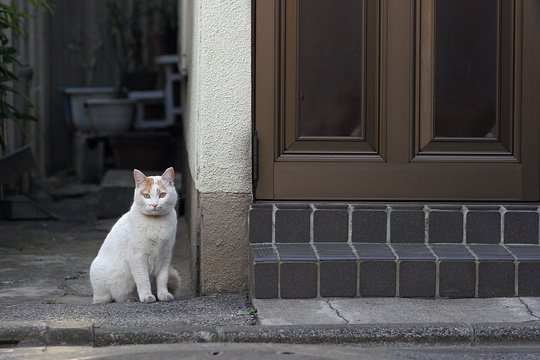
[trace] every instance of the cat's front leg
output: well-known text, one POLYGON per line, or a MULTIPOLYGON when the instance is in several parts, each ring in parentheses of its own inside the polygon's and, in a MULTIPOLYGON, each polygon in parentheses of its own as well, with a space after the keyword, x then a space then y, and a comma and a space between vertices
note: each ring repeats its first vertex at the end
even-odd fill
POLYGON ((161 267, 161 268, 156 277, 157 296, 160 301, 173 301, 174 297, 168 290, 167 286, 169 275, 169 265, 165 265, 161 267))
POLYGON ((157 301, 154 295, 152 295, 147 260, 143 258, 139 258, 130 260, 130 266, 134 280, 135 281, 140 302, 150 303, 157 301))

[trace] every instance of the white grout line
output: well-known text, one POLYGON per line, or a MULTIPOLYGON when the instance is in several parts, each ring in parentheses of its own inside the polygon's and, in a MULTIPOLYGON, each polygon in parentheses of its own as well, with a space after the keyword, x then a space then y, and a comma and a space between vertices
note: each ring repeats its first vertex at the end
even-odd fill
POLYGON ((475 297, 478 298, 479 290, 479 259, 477 255, 470 249, 468 244, 464 244, 465 247, 474 258, 475 260, 475 297))
POLYGON ((314 205, 315 204, 310 204, 311 209, 310 216, 310 243, 313 244, 314 242, 314 217, 316 209, 314 205))
POLYGON ((467 243, 467 235, 466 231, 467 227, 467 219, 468 209, 466 206, 462 206, 463 220, 463 225, 462 229, 463 233, 462 232, 463 241, 462 243, 466 245, 467 243))
POLYGON ((430 208, 426 205, 423 206, 424 218, 424 243, 427 244, 429 243, 429 216, 430 208))
POLYGON ((394 255, 396 259, 395 261, 396 263, 396 282, 395 297, 400 297, 399 287, 400 283, 399 281, 400 269, 400 261, 399 257, 397 253, 390 243, 387 243, 387 244, 391 251, 394 255))
POLYGON ((391 220, 391 216, 392 208, 388 205, 386 205, 385 211, 387 215, 386 234, 386 243, 389 244, 391 243, 391 228, 390 224, 391 220))
POLYGON ((348 235, 347 239, 349 244, 353 243, 352 242, 352 231, 353 213, 353 207, 352 205, 348 205, 347 209, 348 215, 348 235))
POLYGON ((511 254, 514 259, 514 267, 515 265, 514 274, 514 284, 515 296, 518 296, 519 292, 519 287, 518 289, 519 283, 519 273, 518 275, 519 268, 519 264, 517 256, 511 252, 511 251, 505 244, 501 244, 501 246, 511 254))
POLYGON ((505 207, 504 206, 500 206, 499 208, 500 216, 500 244, 503 245, 504 243, 504 227, 505 229, 504 223, 504 219, 506 212, 507 212, 505 207))
POLYGON ((277 206, 274 202, 272 210, 272 243, 275 244, 276 242, 275 238, 276 222, 276 218, 277 206))
POLYGON ((436 281, 435 286, 436 284, 435 291, 435 297, 438 298, 440 297, 440 260, 438 256, 433 250, 429 244, 425 245, 435 258, 436 268, 436 281))

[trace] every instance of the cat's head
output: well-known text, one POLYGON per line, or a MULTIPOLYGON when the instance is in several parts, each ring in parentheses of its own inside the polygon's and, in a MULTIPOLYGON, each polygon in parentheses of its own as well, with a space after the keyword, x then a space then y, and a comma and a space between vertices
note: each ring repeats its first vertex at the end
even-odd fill
POLYGON ((146 215, 155 216, 160 216, 168 213, 173 210, 177 200, 177 195, 174 183, 174 169, 170 167, 160 176, 147 176, 139 170, 134 169, 135 188, 134 195, 134 203, 140 212, 146 215))

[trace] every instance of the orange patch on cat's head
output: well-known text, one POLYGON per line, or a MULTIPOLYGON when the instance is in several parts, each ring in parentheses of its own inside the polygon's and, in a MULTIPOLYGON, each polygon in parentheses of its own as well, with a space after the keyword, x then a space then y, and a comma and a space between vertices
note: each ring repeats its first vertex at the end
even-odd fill
POLYGON ((144 184, 141 187, 140 193, 142 194, 144 193, 148 193, 151 191, 152 187, 154 184, 154 179, 150 177, 146 177, 144 184))

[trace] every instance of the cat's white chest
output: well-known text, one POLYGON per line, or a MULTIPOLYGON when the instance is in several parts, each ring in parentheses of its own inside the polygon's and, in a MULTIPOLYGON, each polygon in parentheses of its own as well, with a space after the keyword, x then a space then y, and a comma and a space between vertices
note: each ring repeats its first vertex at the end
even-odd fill
POLYGON ((174 218, 166 218, 162 219, 144 219, 147 221, 138 221, 132 226, 133 232, 130 241, 130 255, 145 258, 148 264, 149 270, 152 274, 170 257, 172 248, 174 244, 176 231, 176 222, 174 218))

